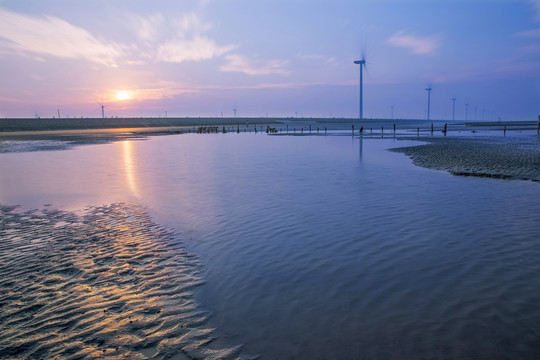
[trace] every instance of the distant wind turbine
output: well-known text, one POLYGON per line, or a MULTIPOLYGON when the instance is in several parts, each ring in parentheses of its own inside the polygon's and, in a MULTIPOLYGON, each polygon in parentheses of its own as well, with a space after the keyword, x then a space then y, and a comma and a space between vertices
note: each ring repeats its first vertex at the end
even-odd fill
POLYGON ((356 60, 355 59, 354 64, 360 65, 360 72, 359 93, 359 119, 363 119, 363 66, 364 68, 366 63, 365 56, 363 55, 361 60, 356 60))
POLYGON ((105 105, 103 104, 103 100, 100 101, 102 102, 98 102, 101 107, 102 118, 104 119, 104 109, 105 105))
POLYGON ((429 122, 430 118, 430 96, 432 89, 430 85, 427 86, 429 87, 425 89, 428 93, 428 98, 427 115, 427 119, 429 122))

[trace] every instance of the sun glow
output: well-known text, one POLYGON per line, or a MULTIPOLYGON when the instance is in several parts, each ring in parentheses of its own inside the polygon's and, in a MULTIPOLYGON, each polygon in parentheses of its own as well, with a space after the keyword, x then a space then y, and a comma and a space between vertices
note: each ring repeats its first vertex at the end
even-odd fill
POLYGON ((120 90, 118 91, 117 92, 116 97, 118 101, 122 101, 131 99, 131 96, 129 91, 125 90, 120 90))

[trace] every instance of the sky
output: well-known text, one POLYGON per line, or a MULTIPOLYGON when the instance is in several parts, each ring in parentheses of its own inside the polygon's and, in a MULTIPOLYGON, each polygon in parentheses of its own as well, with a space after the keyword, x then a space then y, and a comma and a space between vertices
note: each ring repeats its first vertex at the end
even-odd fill
POLYGON ((455 97, 455 120, 536 120, 540 114, 540 0, 155 0, 100 0, 84 1, 62 0, 0 0, 0 117, 97 117, 101 117, 102 104, 106 117, 150 116, 155 117, 233 117, 235 113, 239 117, 359 117, 359 66, 352 62, 365 56, 366 66, 363 70, 363 115, 367 118, 427 118, 428 97, 427 87, 431 87, 430 119, 452 120, 455 97))

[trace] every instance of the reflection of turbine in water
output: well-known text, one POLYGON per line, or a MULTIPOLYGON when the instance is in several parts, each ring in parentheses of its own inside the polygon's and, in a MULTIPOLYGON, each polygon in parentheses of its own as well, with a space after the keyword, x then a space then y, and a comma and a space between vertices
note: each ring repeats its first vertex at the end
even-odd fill
POLYGON ((132 144, 129 140, 123 141, 123 155, 124 165, 126 180, 126 184, 128 188, 133 195, 137 196, 139 195, 135 172, 133 154, 132 144))
POLYGON ((359 159, 361 163, 363 159, 363 138, 362 134, 360 134, 359 139, 359 159))

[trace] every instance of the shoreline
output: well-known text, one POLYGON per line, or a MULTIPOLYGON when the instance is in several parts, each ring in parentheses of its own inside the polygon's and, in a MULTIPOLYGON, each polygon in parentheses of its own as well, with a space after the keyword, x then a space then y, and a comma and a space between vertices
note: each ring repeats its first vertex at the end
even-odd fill
MULTIPOLYGON (((278 127, 277 134, 270 135, 289 136, 307 136, 326 135, 327 127, 331 132, 329 136, 338 135, 361 136, 365 139, 391 138, 426 142, 422 145, 390 149, 391 151, 403 153, 413 160, 414 165, 437 170, 443 170, 458 176, 470 176, 509 180, 523 180, 540 182, 540 148, 539 135, 534 135, 536 122, 515 122, 510 129, 507 123, 473 123, 455 122, 448 125, 449 136, 442 136, 442 130, 447 123, 422 120, 395 121, 386 119, 376 120, 336 119, 297 119, 259 118, 219 119, 215 118, 193 119, 178 119, 184 126, 158 126, 163 119, 157 119, 152 127, 137 127, 103 128, 104 123, 97 120, 106 120, 109 125, 118 124, 127 119, 95 119, 94 128, 44 130, 37 126, 28 126, 28 130, 20 131, 6 131, 0 125, 0 153, 66 150, 78 145, 100 144, 128 140, 141 140, 152 136, 173 135, 197 132, 197 126, 202 128, 211 124, 220 132, 227 127, 227 132, 235 133, 258 132, 264 133, 266 126, 278 127), (430 124, 436 124, 430 137, 430 124), (520 136, 506 136, 507 131, 520 136), (397 133, 392 126, 399 123, 397 133), (363 135, 359 134, 360 127, 364 129, 363 135), (521 135, 524 130, 530 134, 521 135), (240 121, 246 122, 240 126, 240 121)), ((43 119, 27 119, 29 124, 43 119)), ((0 124, 5 123, 6 119, 0 119, 0 124)), ((7 121, 17 121, 21 119, 8 119, 7 121)))
POLYGON ((379 129, 384 126, 387 130, 396 125, 401 130, 405 129, 414 130, 418 129, 425 131, 431 124, 439 130, 447 123, 449 131, 461 129, 484 129, 489 128, 515 130, 540 130, 537 120, 525 121, 512 121, 498 122, 455 120, 396 119, 321 118, 275 117, 258 118, 254 117, 235 118, 199 117, 181 117, 161 118, 139 117, 129 117, 125 118, 0 118, 0 137, 29 132, 51 132, 72 130, 81 131, 119 131, 127 129, 137 129, 141 131, 153 132, 167 130, 180 130, 205 126, 252 128, 256 126, 277 126, 282 127, 290 125, 299 127, 317 126, 321 127, 349 129, 354 125, 358 131, 362 126, 366 131, 371 128, 379 129))

